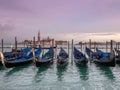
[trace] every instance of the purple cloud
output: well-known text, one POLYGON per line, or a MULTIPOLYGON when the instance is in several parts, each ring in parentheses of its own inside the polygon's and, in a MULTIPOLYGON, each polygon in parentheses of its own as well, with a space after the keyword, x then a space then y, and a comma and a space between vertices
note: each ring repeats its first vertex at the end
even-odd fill
POLYGON ((5 25, 0 24, 0 31, 8 31, 16 29, 15 28, 15 26, 8 24, 3 24, 5 25))
POLYGON ((116 35, 116 33, 91 33, 91 35, 100 36, 107 36, 116 35))
POLYGON ((14 11, 19 11, 17 12, 21 11, 24 12, 29 10, 25 5, 23 2, 14 0, 0 0, 0 9, 14 11))
POLYGON ((15 30, 15 28, 16 28, 14 24, 11 24, 13 23, 6 19, 0 19, 0 31, 8 31, 15 30))

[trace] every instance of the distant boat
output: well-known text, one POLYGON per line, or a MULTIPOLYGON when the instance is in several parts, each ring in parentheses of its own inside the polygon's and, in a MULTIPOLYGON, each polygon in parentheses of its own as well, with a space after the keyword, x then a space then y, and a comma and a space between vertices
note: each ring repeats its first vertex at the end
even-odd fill
MULTIPOLYGON (((34 62, 37 67, 40 67, 41 65, 49 64, 53 62, 54 52, 53 48, 51 47, 49 49, 46 53, 42 55, 42 57, 40 57, 40 53, 39 56, 37 58, 35 58, 36 56, 34 55, 34 62)), ((34 54, 34 53, 33 54, 34 54)))
POLYGON ((96 52, 91 51, 89 48, 86 48, 86 52, 89 57, 92 58, 93 62, 96 62, 94 63, 106 66, 115 66, 115 56, 114 52, 109 53, 105 52, 102 51, 97 48, 96 47, 96 52), (91 54, 91 55, 90 56, 90 54, 91 54))
MULTIPOLYGON (((5 67, 9 68, 18 66, 22 66, 23 64, 27 64, 31 62, 32 62, 33 58, 32 49, 28 51, 26 49, 26 53, 24 53, 24 55, 20 57, 11 59, 7 59, 3 57, 5 56, 1 53, 2 59, 2 63, 5 67)), ((41 53, 41 48, 38 48, 35 52, 36 54, 40 53, 41 53)), ((36 56, 37 56, 38 55, 36 55, 36 56)))
POLYGON ((57 57, 57 64, 60 65, 66 65, 68 62, 68 58, 69 56, 67 52, 66 52, 61 46, 60 51, 57 57))
POLYGON ((85 55, 76 48, 74 46, 74 53, 73 51, 74 56, 74 60, 76 64, 82 65, 86 65, 88 62, 88 61, 85 55))

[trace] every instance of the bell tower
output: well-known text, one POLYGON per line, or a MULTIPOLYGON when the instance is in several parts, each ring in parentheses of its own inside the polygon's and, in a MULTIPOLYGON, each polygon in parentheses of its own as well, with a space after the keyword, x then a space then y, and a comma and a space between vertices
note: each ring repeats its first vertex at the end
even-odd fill
POLYGON ((40 44, 40 30, 38 33, 38 41, 40 44))

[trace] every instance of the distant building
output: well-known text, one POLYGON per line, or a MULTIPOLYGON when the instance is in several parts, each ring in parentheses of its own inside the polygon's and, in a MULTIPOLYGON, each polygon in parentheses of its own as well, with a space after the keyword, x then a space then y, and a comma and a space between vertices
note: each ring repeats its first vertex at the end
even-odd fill
POLYGON ((38 31, 37 42, 36 40, 36 45, 53 45, 54 43, 54 39, 50 38, 49 36, 46 38, 41 39, 40 31, 39 33, 38 31))
POLYGON ((33 43, 32 40, 25 40, 24 39, 23 44, 27 45, 27 46, 32 44, 33 43))
POLYGON ((58 45, 68 45, 68 41, 64 41, 60 40, 61 41, 55 41, 55 44, 58 45))
POLYGON ((49 45, 51 43, 45 39, 42 39, 40 42, 41 45, 49 45))
POLYGON ((43 45, 41 46, 46 45, 52 45, 50 46, 54 45, 53 46, 55 45, 54 39, 49 37, 49 36, 46 38, 41 39, 40 31, 39 33, 38 31, 37 38, 37 42, 35 39, 35 43, 33 40, 24 40, 22 43, 28 46, 29 45, 33 45, 37 46, 38 45, 43 45))
POLYGON ((52 42, 54 39, 49 38, 49 36, 45 39, 43 39, 39 42, 43 45, 43 44, 46 45, 52 45, 53 42, 52 42))
POLYGON ((38 32, 37 40, 36 43, 35 41, 36 45, 40 44, 41 38, 40 32, 38 32))

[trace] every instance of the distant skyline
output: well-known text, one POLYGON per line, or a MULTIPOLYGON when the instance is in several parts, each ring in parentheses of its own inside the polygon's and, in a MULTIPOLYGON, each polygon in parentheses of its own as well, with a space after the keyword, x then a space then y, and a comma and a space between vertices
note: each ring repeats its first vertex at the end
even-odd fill
POLYGON ((13 41, 15 36, 17 36, 19 41, 20 40, 28 39, 31 40, 33 36, 37 36, 38 31, 40 31, 42 36, 45 37, 49 35, 49 36, 58 40, 68 40, 75 39, 80 41, 83 40, 87 40, 91 39, 96 40, 107 40, 111 39, 120 41, 120 0, 0 0, 0 39, 2 38, 9 42, 13 41))

